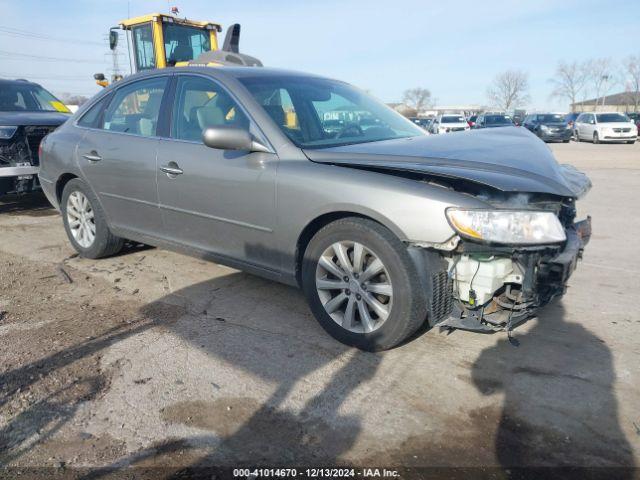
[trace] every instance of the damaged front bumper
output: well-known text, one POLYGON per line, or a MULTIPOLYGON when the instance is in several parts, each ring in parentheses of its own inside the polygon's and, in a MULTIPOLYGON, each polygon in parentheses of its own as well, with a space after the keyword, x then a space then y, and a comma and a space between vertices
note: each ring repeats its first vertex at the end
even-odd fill
POLYGON ((449 316, 437 318, 434 326, 484 332, 506 330, 535 315, 536 310, 565 293, 568 280, 575 268, 591 235, 591 217, 573 224, 566 231, 567 240, 560 245, 525 247, 492 246, 462 241, 447 259, 447 288, 452 299, 449 316))
POLYGON ((39 155, 38 148, 41 141, 45 136, 56 128, 55 126, 19 126, 10 138, 0 140, 0 194, 11 193, 25 193, 37 189, 39 185, 37 177, 39 170, 39 155))

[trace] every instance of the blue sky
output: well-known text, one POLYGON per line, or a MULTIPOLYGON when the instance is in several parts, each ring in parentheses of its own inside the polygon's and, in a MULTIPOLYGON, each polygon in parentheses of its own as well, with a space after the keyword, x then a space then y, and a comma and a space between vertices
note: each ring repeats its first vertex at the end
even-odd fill
MULTIPOLYGON (((563 110, 568 105, 548 98, 551 88, 549 80, 559 60, 583 60, 593 57, 611 57, 618 62, 630 54, 640 54, 640 0, 491 1, 362 0, 170 0, 73 0, 0 0, 0 76, 31 78, 53 91, 89 95, 98 91, 92 80, 92 73, 108 70, 110 63, 105 37, 110 26, 127 17, 128 7, 132 16, 159 11, 168 12, 171 6, 179 6, 181 16, 218 22, 225 26, 235 22, 242 23, 241 50, 259 58, 267 65, 312 72, 349 81, 387 102, 399 101, 405 89, 419 86, 429 88, 439 104, 486 103, 486 87, 495 75, 507 69, 520 69, 529 73, 531 108, 563 110), (60 42, 2 33, 3 26, 67 40, 60 42), (24 57, 17 59, 1 52, 10 52, 63 59, 47 61, 24 57)), ((618 85, 611 92, 624 88, 618 85)))

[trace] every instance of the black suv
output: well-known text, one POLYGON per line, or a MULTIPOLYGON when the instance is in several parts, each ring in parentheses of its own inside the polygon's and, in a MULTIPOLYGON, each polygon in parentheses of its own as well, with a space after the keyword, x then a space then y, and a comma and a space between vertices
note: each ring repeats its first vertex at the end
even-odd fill
POLYGON ((13 192, 24 193, 38 188, 39 146, 42 138, 70 118, 70 112, 63 103, 39 85, 25 80, 8 80, 0 79, 0 195, 13 192))
POLYGON ((526 116, 524 121, 523 126, 535 134, 541 139, 546 142, 555 141, 561 141, 565 143, 569 142, 573 134, 573 130, 567 126, 564 114, 550 113, 539 113, 537 114, 530 114, 526 116))
POLYGON ((478 116, 476 120, 473 128, 477 129, 484 128, 491 128, 502 127, 515 126, 510 116, 503 114, 496 114, 486 113, 478 116))

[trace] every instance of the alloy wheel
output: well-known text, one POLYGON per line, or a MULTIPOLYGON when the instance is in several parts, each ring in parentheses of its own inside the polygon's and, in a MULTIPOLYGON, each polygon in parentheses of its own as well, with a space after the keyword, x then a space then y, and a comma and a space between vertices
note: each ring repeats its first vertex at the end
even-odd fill
POLYGON ((352 241, 340 241, 332 244, 324 251, 318 262, 316 273, 316 289, 324 309, 333 320, 347 330, 357 333, 370 333, 380 328, 388 318, 392 309, 393 287, 387 270, 378 255, 362 244, 352 241))
POLYGON ((96 228, 93 209, 86 195, 79 191, 73 191, 68 198, 66 207, 67 221, 71 234, 76 242, 83 248, 90 248, 95 240, 96 232, 96 228))

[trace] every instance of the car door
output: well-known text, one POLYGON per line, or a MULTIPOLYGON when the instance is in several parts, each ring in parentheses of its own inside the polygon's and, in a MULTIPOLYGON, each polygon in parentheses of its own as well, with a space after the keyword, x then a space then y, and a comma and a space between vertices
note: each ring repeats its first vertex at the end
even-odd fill
POLYGON ((96 128, 89 128, 78 146, 78 162, 83 175, 98 197, 112 228, 156 236, 162 231, 162 219, 158 206, 156 179, 157 172, 156 159, 158 140, 156 133, 162 102, 169 76, 159 76, 123 85, 112 94, 96 128))
POLYGON ((205 146, 202 141, 202 131, 208 127, 230 126, 246 129, 259 138, 262 134, 224 86, 208 77, 186 74, 176 74, 170 134, 170 138, 161 140, 158 152, 158 187, 160 207, 164 221, 165 237, 171 241, 196 249, 270 269, 279 269, 273 232, 275 225, 275 177, 278 157, 270 153, 215 149, 205 146))
POLYGON ((524 121, 523 126, 529 130, 532 131, 534 130, 533 119, 536 117, 532 115, 530 115, 526 117, 524 121))
POLYGON ((576 136, 578 140, 582 137, 583 133, 583 129, 584 127, 583 125, 586 117, 586 113, 582 113, 580 114, 579 114, 574 123, 574 129, 576 136))
POLYGON ((581 138, 590 139, 594 136, 593 135, 595 120, 594 115, 589 113, 590 114, 586 114, 583 122, 581 125, 581 129, 580 134, 581 138))

